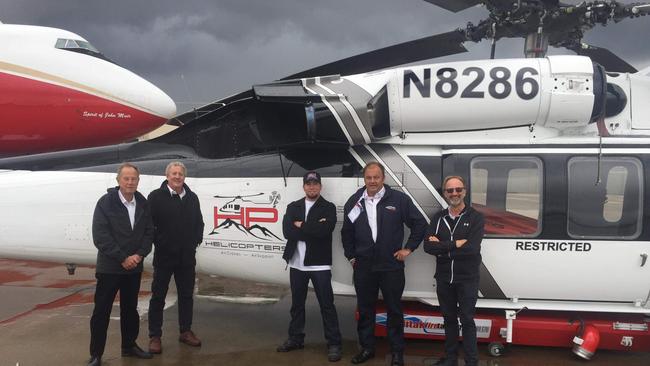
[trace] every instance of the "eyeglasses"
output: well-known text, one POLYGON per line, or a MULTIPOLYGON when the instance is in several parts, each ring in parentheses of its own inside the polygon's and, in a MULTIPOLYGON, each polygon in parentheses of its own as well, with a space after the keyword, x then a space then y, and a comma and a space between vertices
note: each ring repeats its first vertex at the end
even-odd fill
POLYGON ((445 192, 449 194, 455 193, 453 192, 460 193, 464 191, 466 189, 463 187, 457 187, 455 188, 450 188, 444 189, 445 192))

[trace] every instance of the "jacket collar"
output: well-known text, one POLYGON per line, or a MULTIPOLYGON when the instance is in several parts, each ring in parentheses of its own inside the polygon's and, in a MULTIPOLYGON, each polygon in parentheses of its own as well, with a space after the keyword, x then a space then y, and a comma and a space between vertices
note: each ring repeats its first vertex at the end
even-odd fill
MULTIPOLYGON (((393 190, 388 184, 384 184, 384 187, 385 191, 383 196, 381 200, 382 201, 384 200, 392 194, 393 190)), ((363 194, 366 189, 365 185, 356 191, 354 195, 356 201, 359 201, 363 195, 363 194)))
MULTIPOLYGON (((469 212, 474 209, 469 205, 467 204, 466 203, 464 208, 457 217, 459 217, 469 212)), ((449 208, 448 206, 443 212, 445 217, 446 216, 451 217, 450 215, 449 208)))
MULTIPOLYGON (((168 185, 168 181, 166 178, 161 184, 160 188, 163 188, 169 191, 168 185)), ((191 191, 188 185, 184 183, 183 186, 184 189, 186 194, 187 194, 191 191)), ((171 193, 170 194, 171 196, 171 193)))
MULTIPOLYGON (((144 205, 146 201, 145 197, 137 190, 134 194, 134 198, 136 201, 136 205, 135 218, 133 228, 137 225, 139 220, 142 216, 144 212, 144 205)), ((126 217, 128 221, 128 213, 127 209, 122 202, 119 196, 119 186, 107 189, 108 194, 110 199, 120 207, 123 213, 127 215, 126 217)))

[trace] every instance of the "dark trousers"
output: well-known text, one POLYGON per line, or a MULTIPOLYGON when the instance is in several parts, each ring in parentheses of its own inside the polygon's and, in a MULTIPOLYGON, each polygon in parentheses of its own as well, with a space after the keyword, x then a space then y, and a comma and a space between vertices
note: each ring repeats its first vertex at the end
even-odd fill
POLYGON ((290 282, 292 298, 292 305, 290 311, 291 319, 288 332, 289 338, 299 343, 304 343, 305 311, 305 303, 308 290, 308 283, 311 280, 319 303, 323 325, 324 333, 328 345, 341 345, 342 341, 338 320, 337 312, 334 303, 333 291, 331 284, 331 270, 311 271, 302 271, 294 268, 290 268, 290 282))
POLYGON ((454 360, 458 357, 458 341, 459 331, 458 321, 459 317, 462 327, 463 347, 466 365, 476 365, 478 361, 477 339, 476 326, 474 320, 475 310, 478 294, 478 279, 477 281, 463 282, 450 284, 442 281, 437 281, 437 295, 444 321, 445 333, 445 351, 448 358, 454 360))
POLYGON ((155 266, 154 270, 152 286, 152 295, 150 300, 148 317, 149 323, 149 337, 162 337, 163 310, 172 274, 175 280, 177 290, 178 302, 178 315, 179 329, 181 333, 191 330, 193 318, 193 295, 195 283, 195 266, 185 266, 169 267, 155 266))
POLYGON ((404 270, 384 271, 375 272, 365 269, 354 268, 354 283, 357 296, 357 305, 359 313, 359 320, 357 326, 359 341, 362 348, 374 352, 376 342, 374 334, 376 314, 376 305, 378 298, 378 292, 380 288, 387 310, 387 321, 388 337, 392 352, 403 352, 405 344, 404 339, 404 321, 401 300, 405 284, 404 270))
POLYGON ((137 309, 138 295, 140 287, 141 277, 141 273, 125 274, 114 274, 96 273, 97 282, 94 300, 94 308, 90 323, 91 338, 90 345, 90 355, 101 357, 104 353, 110 316, 114 300, 118 291, 120 292, 120 320, 122 341, 122 348, 129 348, 134 346, 139 333, 139 315, 137 309))

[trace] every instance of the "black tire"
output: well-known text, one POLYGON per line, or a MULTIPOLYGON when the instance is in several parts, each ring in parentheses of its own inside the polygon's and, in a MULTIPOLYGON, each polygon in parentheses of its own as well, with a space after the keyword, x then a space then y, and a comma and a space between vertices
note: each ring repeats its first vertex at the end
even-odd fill
POLYGON ((503 355, 505 348, 503 344, 499 342, 492 342, 488 344, 488 351, 491 356, 496 357, 503 355))

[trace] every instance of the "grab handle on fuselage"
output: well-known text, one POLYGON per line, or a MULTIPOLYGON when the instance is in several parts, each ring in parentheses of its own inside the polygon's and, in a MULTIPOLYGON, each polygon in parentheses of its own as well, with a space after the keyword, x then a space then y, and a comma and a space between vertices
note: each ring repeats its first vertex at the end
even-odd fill
POLYGON ((641 265, 639 266, 643 267, 646 263, 648 256, 649 255, 645 253, 641 253, 643 254, 640 254, 641 258, 641 265))

